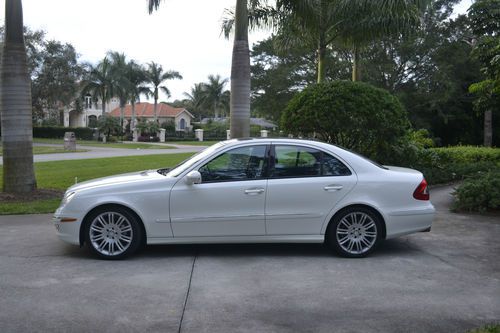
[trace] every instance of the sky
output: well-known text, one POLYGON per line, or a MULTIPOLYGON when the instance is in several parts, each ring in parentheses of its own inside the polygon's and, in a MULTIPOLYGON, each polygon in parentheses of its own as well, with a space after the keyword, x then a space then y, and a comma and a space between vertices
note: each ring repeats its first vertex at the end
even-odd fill
MULTIPOLYGON (((165 83, 171 91, 171 98, 167 99, 165 95, 159 99, 167 101, 184 98, 183 93, 188 92, 195 83, 206 81, 209 74, 219 74, 223 78, 230 78, 232 43, 232 39, 227 40, 221 34, 221 25, 224 9, 234 7, 235 0, 166 0, 162 2, 159 10, 149 15, 147 9, 148 0, 23 0, 24 24, 34 30, 41 29, 47 32, 47 38, 73 44, 80 56, 80 60, 96 63, 104 57, 108 51, 116 51, 125 53, 129 59, 133 59, 144 64, 154 61, 162 65, 165 70, 176 70, 183 76, 183 80, 172 80, 165 83)), ((250 32, 250 44, 263 39, 271 33, 265 31, 250 32)), ((470 5, 472 0, 463 0, 455 11, 463 14, 470 5)), ((4 23, 5 15, 4 10, 5 0, 0 0, 0 24, 4 23)))

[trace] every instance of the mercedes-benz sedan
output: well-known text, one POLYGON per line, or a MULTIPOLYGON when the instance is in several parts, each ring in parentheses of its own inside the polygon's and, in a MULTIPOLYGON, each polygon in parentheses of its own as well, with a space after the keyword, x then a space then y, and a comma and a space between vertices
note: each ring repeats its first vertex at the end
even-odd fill
POLYGON ((429 200, 426 181, 421 173, 411 169, 379 165, 359 155, 332 145, 314 141, 290 139, 240 139, 220 142, 193 156, 174 168, 143 171, 82 182, 69 188, 53 218, 60 239, 76 245, 87 244, 91 251, 100 258, 117 259, 128 256, 146 244, 229 243, 297 242, 304 243, 326 243, 344 257, 362 257, 372 252, 382 240, 416 232, 430 230, 435 211, 429 200))

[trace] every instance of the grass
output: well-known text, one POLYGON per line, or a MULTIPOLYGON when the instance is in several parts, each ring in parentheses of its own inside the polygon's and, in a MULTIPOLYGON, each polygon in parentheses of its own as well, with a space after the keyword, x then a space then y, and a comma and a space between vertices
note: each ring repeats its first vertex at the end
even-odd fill
MULTIPOLYGON (((120 157, 97 159, 75 160, 44 162, 35 163, 35 170, 38 188, 55 189, 64 190, 75 183, 75 177, 78 177, 78 182, 111 175, 142 170, 173 166, 192 155, 192 153, 176 154, 120 157)), ((11 214, 53 213, 59 204, 61 199, 52 199, 27 202, 12 202, 0 204, 0 215, 11 214)), ((3 172, 0 168, 0 188, 3 184, 3 172)))
MULTIPOLYGON (((135 149, 175 149, 175 147, 166 145, 156 145, 148 143, 103 143, 91 140, 77 140, 76 143, 81 146, 103 147, 110 148, 135 149)), ((55 139, 35 138, 33 143, 58 144, 63 145, 63 139, 55 139)))
POLYGON ((181 145, 185 145, 202 146, 210 146, 220 141, 170 141, 168 143, 181 145))
MULTIPOLYGON (((36 154, 45 154, 62 153, 81 152, 85 152, 89 150, 81 149, 77 149, 76 151, 68 150, 63 150, 65 149, 61 147, 41 146, 34 146, 33 149, 33 153, 36 154)), ((1 146, 0 148, 0 156, 4 155, 3 154, 3 150, 1 146)))
POLYGON ((468 331, 466 332, 469 333, 500 333, 500 324, 493 324, 489 325, 486 325, 479 328, 468 331))

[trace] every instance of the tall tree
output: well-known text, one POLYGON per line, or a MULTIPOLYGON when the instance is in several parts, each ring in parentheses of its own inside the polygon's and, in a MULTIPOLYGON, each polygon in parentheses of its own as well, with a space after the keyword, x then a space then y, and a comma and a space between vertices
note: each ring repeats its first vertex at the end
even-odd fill
MULTIPOLYGON (((248 19, 252 28, 271 27, 276 31, 276 43, 284 50, 292 48, 298 45, 306 45, 316 50, 317 60, 317 82, 323 82, 326 77, 326 69, 325 64, 326 54, 331 51, 332 44, 337 40, 341 40, 352 48, 353 70, 353 80, 359 80, 359 53, 361 48, 378 37, 405 32, 418 25, 422 11, 430 0, 394 0, 390 1, 380 0, 277 0, 274 7, 270 6, 252 6, 248 19)), ((232 29, 234 22, 230 17, 223 22, 223 29, 226 34, 232 29)))
POLYGON ((106 112, 106 103, 113 97, 114 93, 113 89, 114 87, 114 80, 112 64, 111 63, 107 56, 95 66, 91 65, 87 77, 83 82, 82 94, 92 94, 94 100, 100 99, 102 103, 101 102, 102 115, 104 116, 106 112))
POLYGON ((482 66, 481 71, 484 75, 485 79, 470 86, 470 91, 474 93, 478 96, 475 102, 475 106, 477 110, 484 113, 484 145, 488 147, 492 147, 493 137, 493 111, 500 109, 500 0, 478 0, 472 4, 469 10, 469 17, 471 24, 471 28, 477 39, 473 54, 480 62, 482 66))
MULTIPOLYGON (((235 31, 232 57, 231 78, 230 118, 230 129, 232 138, 248 137, 250 134, 250 59, 248 41, 248 0, 236 0, 235 21, 235 31)), ((148 0, 148 8, 150 14, 159 7, 161 0, 148 0)), ((259 0, 250 0, 253 5, 259 0)))
MULTIPOLYGON (((254 45, 251 53, 252 59, 252 113, 265 118, 279 121, 282 113, 289 101, 296 93, 317 80, 316 65, 316 52, 309 45, 299 44, 289 48, 285 53, 277 45, 275 35, 254 45)), ((324 60, 326 80, 347 80, 350 76, 350 53, 348 49, 341 49, 336 45, 336 52, 327 52, 324 60)))
POLYGON ((110 58, 111 64, 111 68, 114 84, 114 94, 118 97, 119 101, 120 113, 120 125, 123 130, 124 116, 124 110, 126 105, 128 101, 128 98, 130 83, 127 76, 128 66, 126 57, 124 53, 114 52, 109 52, 108 55, 110 58))
POLYGON ((250 137, 250 60, 248 40, 248 5, 247 0, 237 0, 235 11, 235 23, 234 38, 232 56, 230 91, 231 91, 230 102, 230 132, 231 138, 250 137))
POLYGON ((394 36, 407 35, 413 32, 419 25, 421 21, 423 13, 429 4, 431 0, 394 0, 390 1, 382 0, 336 0, 335 10, 338 22, 336 29, 339 37, 344 43, 352 48, 352 80, 357 81, 361 80, 360 63, 360 54, 361 50, 372 42, 383 37, 394 36))
POLYGON ((26 193, 36 190, 36 182, 33 163, 32 138, 32 115, 30 82, 23 31, 23 13, 21 0, 5 0, 5 36, 1 61, 0 74, 0 104, 3 156, 3 192, 26 193))
POLYGON ((126 77, 129 82, 128 93, 129 102, 131 103, 132 112, 131 119, 131 125, 130 127, 132 131, 137 124, 136 119, 135 104, 140 101, 140 96, 143 95, 149 96, 149 88, 145 85, 147 81, 145 70, 141 65, 132 60, 127 63, 126 77))
POLYGON ((163 91, 170 98, 170 91, 165 85, 161 85, 164 81, 174 79, 183 79, 179 72, 170 70, 164 72, 162 66, 154 62, 148 63, 148 67, 145 73, 147 82, 152 86, 149 91, 149 95, 153 96, 154 102, 154 121, 157 122, 157 105, 159 97, 159 90, 163 91))
POLYGON ((84 72, 82 65, 78 63, 78 56, 74 48, 71 44, 64 44, 57 41, 47 41, 41 53, 41 65, 35 76, 32 79, 32 95, 34 111, 41 113, 48 111, 55 114, 54 118, 58 119, 63 107, 67 106, 74 102, 79 92, 79 83, 84 72))

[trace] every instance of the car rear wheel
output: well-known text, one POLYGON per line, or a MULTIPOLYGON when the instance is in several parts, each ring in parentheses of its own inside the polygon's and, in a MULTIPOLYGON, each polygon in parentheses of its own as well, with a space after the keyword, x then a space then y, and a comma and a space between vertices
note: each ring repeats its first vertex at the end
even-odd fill
POLYGON ((100 258, 109 259, 122 259, 132 254, 137 250, 141 243, 142 236, 142 230, 136 217, 127 210, 119 207, 101 209, 97 211, 89 217, 86 230, 86 241, 92 253, 100 258))
POLYGON ((380 240, 381 231, 382 231, 380 218, 369 209, 362 207, 353 207, 344 210, 335 216, 328 231, 327 238, 329 244, 340 256, 355 258, 364 257, 374 251, 380 240))

